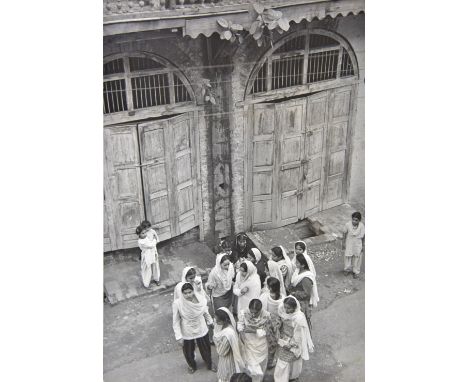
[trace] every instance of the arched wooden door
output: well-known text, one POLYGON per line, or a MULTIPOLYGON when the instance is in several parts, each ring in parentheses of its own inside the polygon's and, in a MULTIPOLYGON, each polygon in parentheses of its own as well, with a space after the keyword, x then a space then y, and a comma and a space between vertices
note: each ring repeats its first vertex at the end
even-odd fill
POLYGON ((198 225, 197 170, 197 152, 195 144, 195 129, 193 111, 169 118, 123 125, 104 127, 105 167, 105 203, 107 215, 107 236, 104 240, 106 247, 113 250, 137 246, 136 228, 142 220, 149 220, 156 229, 162 241, 181 234, 198 225))
POLYGON ((276 228, 295 222, 318 211, 342 204, 346 201, 350 126, 353 92, 352 85, 316 93, 307 97, 280 102, 256 104, 250 107, 252 126, 248 131, 247 142, 251 142, 248 158, 249 177, 248 199, 251 203, 249 224, 253 230, 276 228))

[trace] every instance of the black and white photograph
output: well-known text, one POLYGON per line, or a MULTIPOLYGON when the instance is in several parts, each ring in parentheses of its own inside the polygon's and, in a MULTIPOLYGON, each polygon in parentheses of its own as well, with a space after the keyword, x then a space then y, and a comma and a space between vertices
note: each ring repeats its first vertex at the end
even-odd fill
POLYGON ((103 89, 104 137, 104 378, 105 382, 138 382, 159 380, 228 382, 233 381, 364 381, 365 192, 364 145, 365 12, 363 0, 320 1, 197 1, 109 1, 104 2, 103 89))
POLYGON ((2 7, 2 93, 0 160, 2 164, 1 209, 0 323, 1 381, 94 382, 447 382, 466 380, 467 311, 464 307, 468 264, 465 247, 466 225, 466 98, 466 6, 462 2, 349 0, 84 0, 76 2, 5 2, 2 7))

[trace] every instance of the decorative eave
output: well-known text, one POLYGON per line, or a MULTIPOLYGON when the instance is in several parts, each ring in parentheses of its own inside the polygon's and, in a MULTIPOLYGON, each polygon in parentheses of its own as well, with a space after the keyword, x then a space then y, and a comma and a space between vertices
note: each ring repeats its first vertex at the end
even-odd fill
MULTIPOLYGON (((252 17, 249 13, 250 4, 240 4, 217 8, 216 12, 199 11, 190 13, 186 10, 181 13, 181 9, 163 12, 146 12, 142 14, 129 14, 125 17, 111 16, 104 18, 104 36, 109 36, 119 34, 168 29, 181 29, 183 36, 197 38, 200 34, 208 37, 215 33, 221 31, 216 21, 221 17, 234 23, 240 24, 248 29, 252 21, 252 17)), ((335 18, 339 16, 357 15, 365 11, 365 0, 344 0, 326 1, 314 0, 304 1, 278 1, 272 2, 264 1, 260 3, 280 11, 291 22, 299 23, 303 20, 311 21, 315 19, 321 20, 327 17, 335 18)))

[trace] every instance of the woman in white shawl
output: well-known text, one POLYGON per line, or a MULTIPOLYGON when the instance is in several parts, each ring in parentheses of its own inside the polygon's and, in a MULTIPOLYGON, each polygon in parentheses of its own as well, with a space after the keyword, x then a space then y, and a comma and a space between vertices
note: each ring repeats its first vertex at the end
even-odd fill
POLYGON ((314 346, 311 337, 309 327, 304 315, 300 309, 300 305, 294 297, 291 296, 284 299, 278 308, 278 312, 282 321, 278 343, 279 348, 277 354, 278 358, 274 373, 274 378, 275 382, 287 382, 291 380, 295 380, 300 376, 302 369, 302 360, 309 360, 309 353, 314 352, 314 346))
POLYGON ((307 247, 306 243, 303 241, 297 241, 296 243, 295 241, 294 251, 293 255, 291 259, 291 262, 293 266, 293 274, 296 269, 296 263, 295 265, 296 256, 299 254, 304 254, 309 256, 311 265, 310 271, 313 273, 314 277, 316 277, 316 271, 313 263, 312 260, 313 255, 308 254, 307 247))
POLYGON ((236 328, 236 323, 230 311, 227 308, 223 307, 216 310, 215 317, 216 324, 215 326, 213 339, 219 356, 218 365, 218 370, 217 374, 218 378, 218 382, 229 382, 231 377, 235 373, 243 372, 245 368, 245 364, 240 352, 240 345, 236 328))
POLYGON ((316 307, 319 300, 317 287, 315 270, 312 261, 308 255, 304 254, 296 254, 296 269, 292 277, 291 286, 290 284, 289 293, 300 301, 301 309, 305 315, 310 327, 311 323, 311 306, 316 307))
POLYGON ((293 267, 290 259, 284 247, 282 246, 278 246, 271 249, 272 253, 272 260, 278 263, 280 267, 281 273, 282 273, 285 286, 286 290, 290 284, 293 271, 293 267))
POLYGON ((155 266, 157 260, 156 255, 157 251, 156 250, 157 240, 152 236, 148 235, 141 225, 136 228, 136 233, 139 237, 138 241, 138 245, 141 250, 141 275, 143 284, 145 288, 150 289, 151 278, 153 278, 157 285, 160 285, 159 280, 159 276, 157 273, 152 271, 156 269, 155 266))
POLYGON ((228 254, 224 253, 219 253, 216 258, 216 264, 209 274, 206 286, 208 292, 213 298, 214 311, 222 307, 230 308, 232 303, 232 289, 233 279, 235 275, 233 264, 231 262, 228 254))
POLYGON ((208 311, 207 302, 203 296, 195 292, 193 286, 189 283, 184 283, 181 288, 182 297, 176 299, 173 303, 173 328, 176 340, 183 348, 183 353, 188 365, 188 372, 192 374, 197 370, 194 354, 195 348, 195 342, 198 347, 202 357, 209 369, 215 372, 217 371, 216 367, 212 362, 210 345, 207 325, 213 326, 213 321, 208 311))
POLYGON ((237 307, 237 312, 247 309, 251 300, 260 296, 261 288, 260 278, 257 273, 257 270, 255 266, 252 262, 246 260, 241 263, 239 272, 236 276, 236 280, 233 289, 233 293, 238 296, 237 307))
POLYGON ((248 309, 240 310, 237 326, 240 336, 243 341, 243 357, 247 368, 247 372, 252 378, 252 382, 260 382, 263 380, 267 366, 268 356, 268 348, 267 333, 270 329, 271 324, 270 317, 270 313, 263 308, 263 305, 259 299, 251 299, 248 309))
POLYGON ((184 268, 182 274, 181 282, 178 283, 174 289, 174 300, 182 296, 181 292, 181 288, 183 284, 187 283, 187 282, 191 284, 194 288, 194 292, 202 295, 208 300, 210 299, 203 288, 203 283, 201 277, 197 273, 195 268, 190 266, 184 268))

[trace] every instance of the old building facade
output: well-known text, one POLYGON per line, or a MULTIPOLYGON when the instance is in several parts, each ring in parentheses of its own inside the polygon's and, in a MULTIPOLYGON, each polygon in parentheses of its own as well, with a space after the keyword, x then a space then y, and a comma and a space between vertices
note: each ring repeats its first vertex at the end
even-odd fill
POLYGON ((191 230, 209 244, 234 232, 274 228, 292 223, 325 209, 348 202, 364 205, 364 0, 313 1, 258 1, 264 8, 278 10, 290 25, 284 33, 273 32, 261 47, 248 31, 257 17, 251 1, 144 1, 138 2, 109 0, 104 2, 104 209, 104 251, 136 247, 135 227, 144 219, 152 221, 164 241, 191 230), (219 37, 225 32, 219 19, 243 26, 243 41, 228 41, 219 37))

